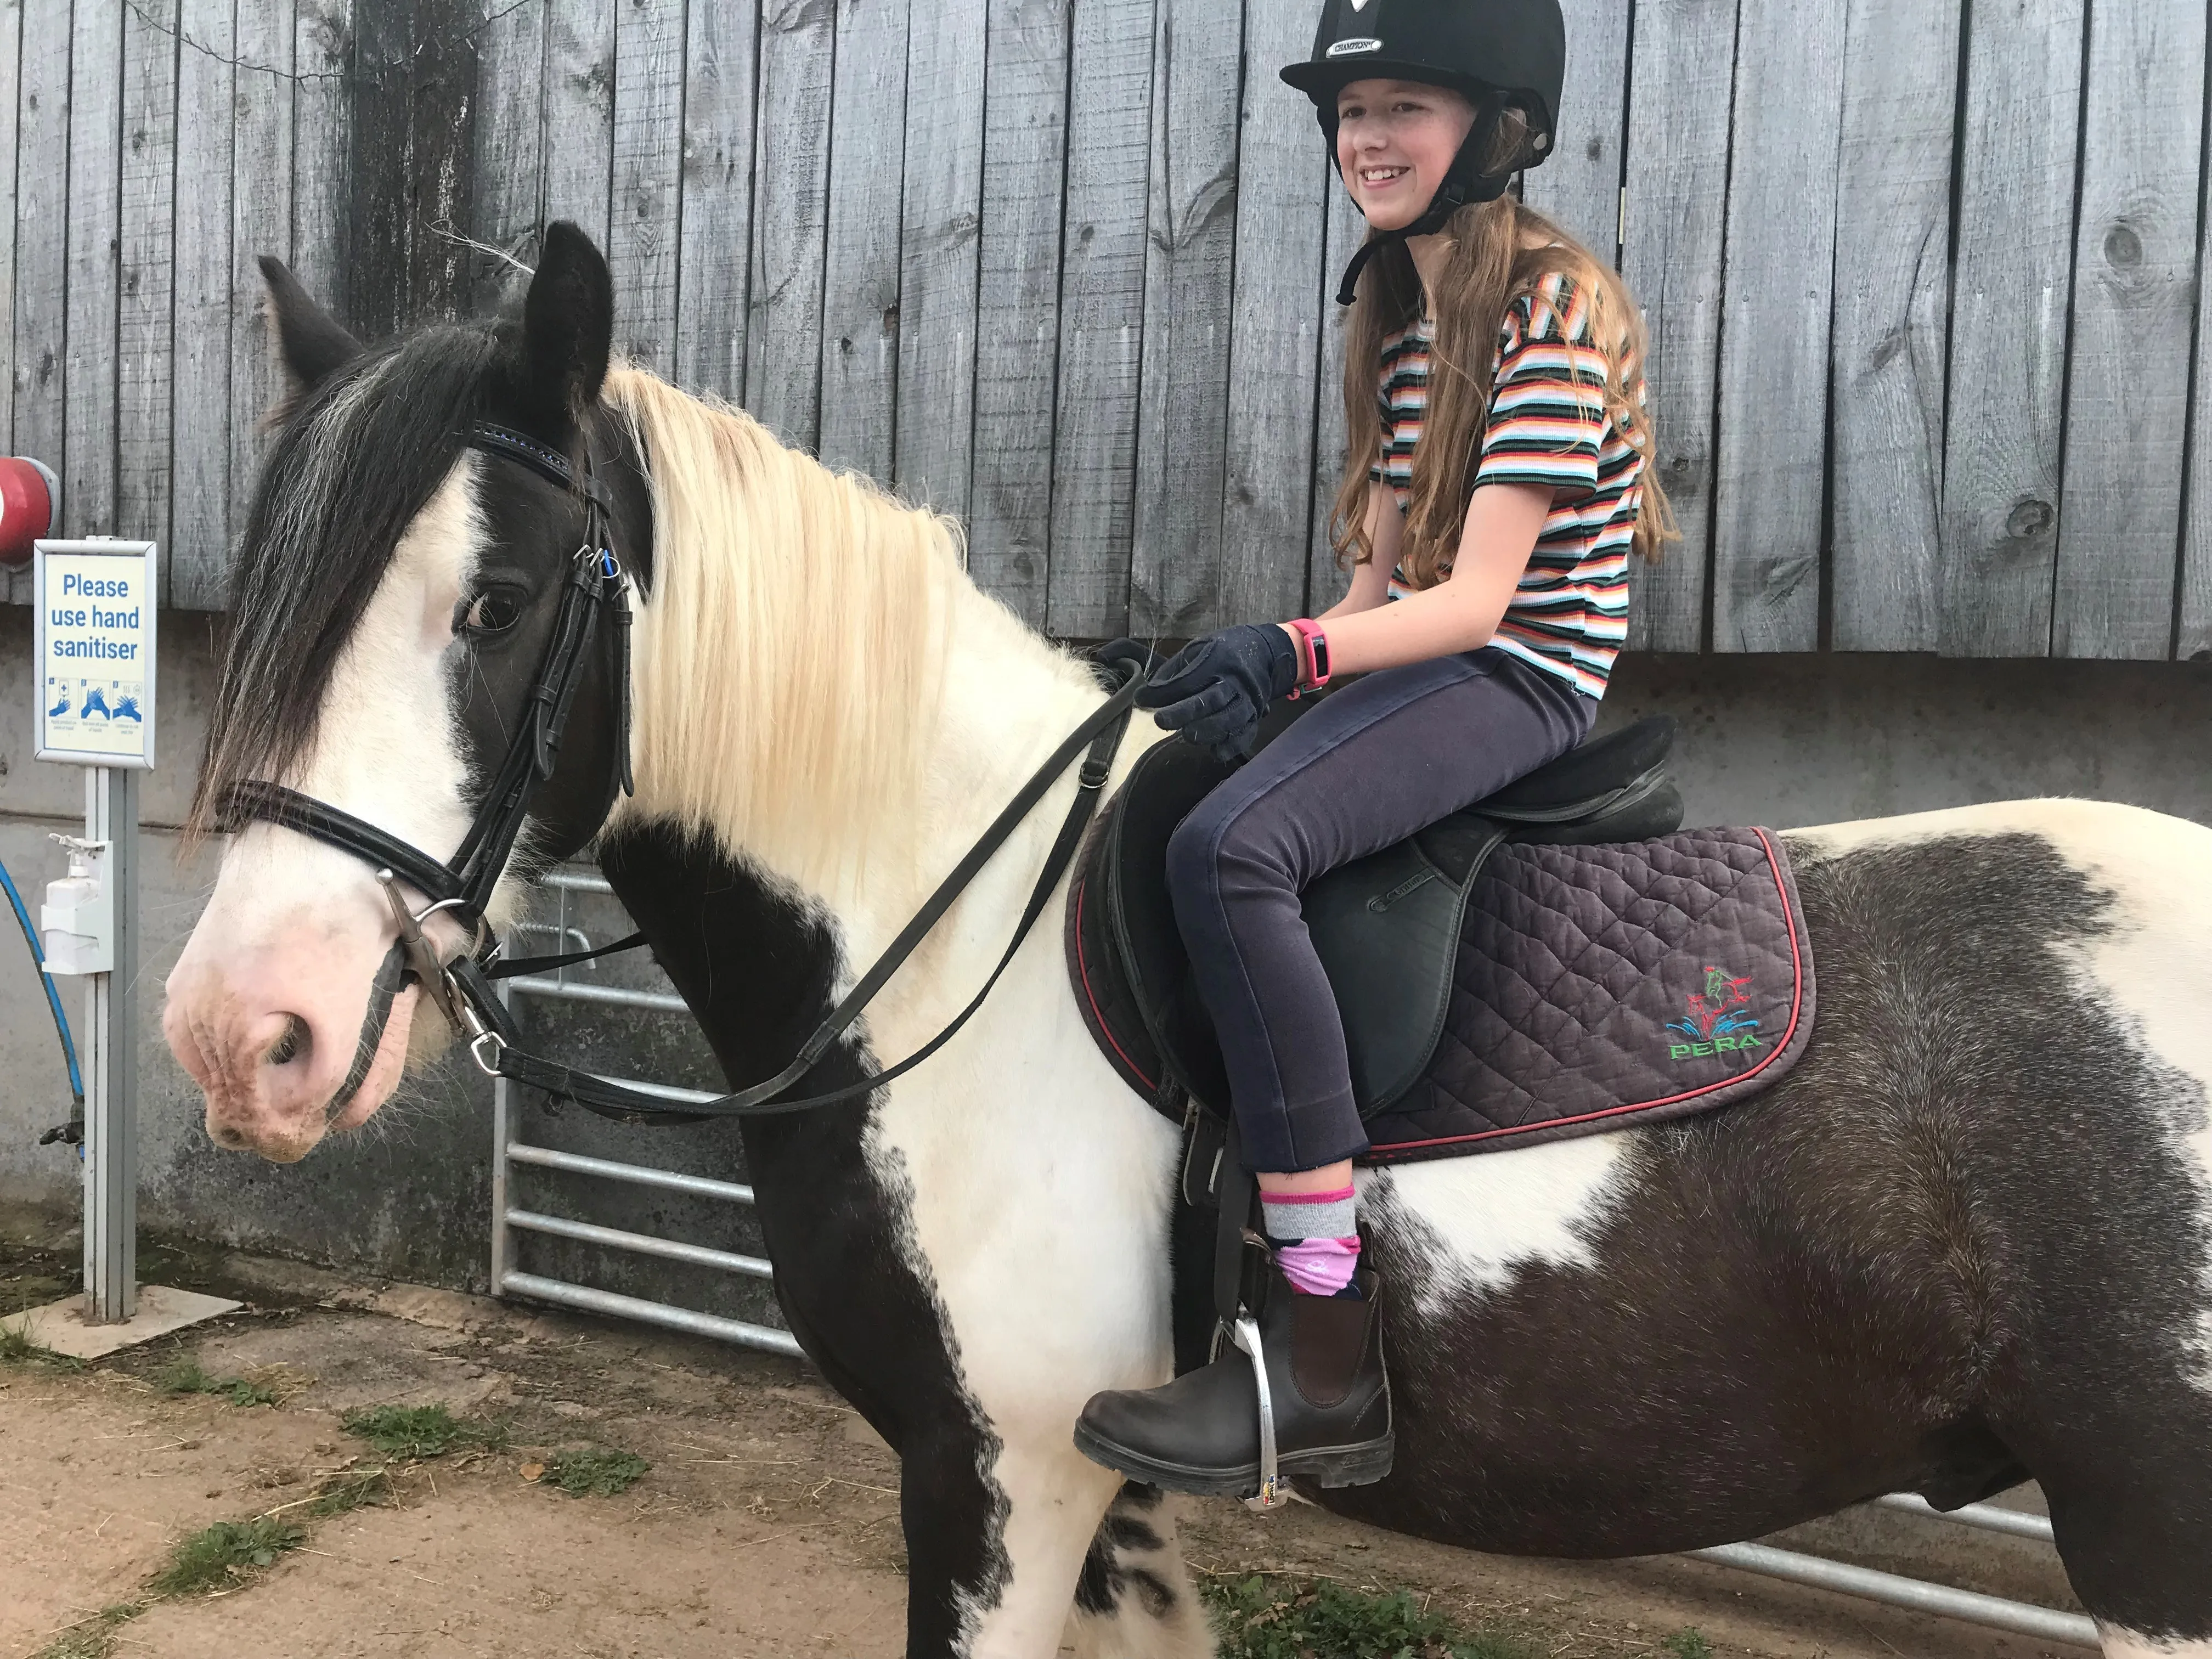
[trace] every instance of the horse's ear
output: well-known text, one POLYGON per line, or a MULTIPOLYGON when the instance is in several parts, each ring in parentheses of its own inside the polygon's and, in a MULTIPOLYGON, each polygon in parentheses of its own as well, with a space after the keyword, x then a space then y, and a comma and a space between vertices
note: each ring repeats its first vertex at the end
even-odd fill
POLYGON ((278 357, 287 380, 287 394, 275 413, 277 419, 331 375, 362 355, 365 349, 329 313, 315 303, 283 262, 266 254, 258 260, 267 287, 276 331, 278 357))
POLYGON ((548 228, 541 247, 541 257, 524 302, 524 371, 531 394, 543 404, 578 419, 598 398, 606 377, 611 346, 613 299, 611 276, 605 258, 586 234, 573 222, 559 220, 548 228))

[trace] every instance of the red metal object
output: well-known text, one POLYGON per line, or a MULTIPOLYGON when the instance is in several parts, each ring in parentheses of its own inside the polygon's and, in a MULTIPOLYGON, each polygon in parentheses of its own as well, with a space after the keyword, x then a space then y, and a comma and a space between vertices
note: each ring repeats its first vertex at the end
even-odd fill
POLYGON ((28 564, 33 556, 34 540, 49 535, 54 526, 59 485, 55 474, 43 464, 27 457, 0 458, 0 565, 15 568, 28 564))

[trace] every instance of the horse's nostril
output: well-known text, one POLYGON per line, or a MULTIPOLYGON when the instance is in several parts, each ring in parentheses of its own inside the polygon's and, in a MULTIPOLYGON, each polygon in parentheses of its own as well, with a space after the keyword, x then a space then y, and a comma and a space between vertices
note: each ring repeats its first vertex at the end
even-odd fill
POLYGON ((288 1015, 284 1031, 264 1055, 265 1063, 274 1066, 282 1066, 296 1058, 307 1046, 308 1029, 305 1021, 297 1014, 288 1015))

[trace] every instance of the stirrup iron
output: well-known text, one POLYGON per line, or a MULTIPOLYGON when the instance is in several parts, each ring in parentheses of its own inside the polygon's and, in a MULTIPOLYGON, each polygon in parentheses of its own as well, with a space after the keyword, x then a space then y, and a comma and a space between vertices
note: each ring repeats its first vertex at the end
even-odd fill
POLYGON ((1260 1443, 1260 1486, 1255 1496, 1243 1500, 1249 1509, 1262 1513, 1285 1506, 1291 1501, 1288 1491, 1279 1473, 1277 1440, 1270 1386, 1257 1322, 1250 1315, 1241 1311, 1232 1329, 1232 1340, 1250 1358, 1255 1378, 1260 1443))

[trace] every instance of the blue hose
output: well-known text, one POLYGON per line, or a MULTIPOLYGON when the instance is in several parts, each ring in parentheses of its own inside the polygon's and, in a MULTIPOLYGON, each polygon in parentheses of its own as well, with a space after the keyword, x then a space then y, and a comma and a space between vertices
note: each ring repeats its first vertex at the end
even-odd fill
POLYGON ((76 1121, 81 1121, 83 1115, 84 1091, 77 1055, 70 1026, 52 976, 45 973, 42 944, 25 902, 3 864, 0 864, 0 888, 3 888, 30 950, 61 1042, 73 1097, 76 1121))

